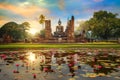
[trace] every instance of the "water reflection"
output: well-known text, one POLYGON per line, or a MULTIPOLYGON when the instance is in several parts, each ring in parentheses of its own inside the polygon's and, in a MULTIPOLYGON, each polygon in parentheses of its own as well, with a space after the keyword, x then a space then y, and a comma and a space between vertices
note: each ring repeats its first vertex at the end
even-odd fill
POLYGON ((95 73, 103 73, 108 74, 113 72, 117 72, 118 71, 117 68, 118 68, 120 64, 119 59, 120 61, 120 56, 107 54, 99 54, 93 57, 93 61, 87 61, 86 64, 90 65, 94 70, 95 73))
MULTIPOLYGON (((73 79, 73 78, 77 80, 77 79, 79 80, 81 76, 83 77, 87 77, 92 78, 105 76, 107 77, 111 75, 112 78, 116 76, 112 76, 112 73, 117 73, 118 75, 117 75, 118 79, 120 76, 118 76, 119 74, 120 72, 120 56, 109 52, 103 51, 104 52, 98 51, 89 52, 73 51, 53 51, 49 50, 47 51, 37 51, 29 52, 29 54, 26 52, 22 52, 10 53, 0 54, 1 59, 5 61, 7 65, 12 63, 12 64, 17 61, 22 61, 22 67, 26 66, 25 67, 27 73, 28 72, 31 70, 37 71, 38 70, 44 73, 44 77, 48 76, 51 73, 55 73, 54 75, 58 76, 60 78, 65 77, 65 80, 68 79, 73 79)), ((19 70, 20 72, 20 69, 19 70)))

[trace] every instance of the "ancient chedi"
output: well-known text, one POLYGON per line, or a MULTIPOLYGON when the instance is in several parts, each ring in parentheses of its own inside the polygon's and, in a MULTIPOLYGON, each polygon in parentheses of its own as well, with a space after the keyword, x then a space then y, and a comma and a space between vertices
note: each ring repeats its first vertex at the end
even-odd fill
POLYGON ((44 42, 75 42, 74 33, 74 17, 73 15, 69 21, 68 19, 67 25, 65 31, 64 30, 64 26, 63 28, 62 23, 60 19, 59 18, 58 25, 56 26, 56 30, 52 35, 51 25, 51 21, 49 20, 45 20, 45 38, 44 42))

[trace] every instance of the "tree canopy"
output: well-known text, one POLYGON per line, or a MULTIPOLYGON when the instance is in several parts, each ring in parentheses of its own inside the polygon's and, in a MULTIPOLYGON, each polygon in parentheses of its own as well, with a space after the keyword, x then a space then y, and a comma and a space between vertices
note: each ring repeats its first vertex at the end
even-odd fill
POLYGON ((87 31, 91 30, 92 31, 92 35, 95 36, 97 36, 97 38, 106 39, 112 38, 116 38, 120 37, 120 19, 118 18, 117 17, 118 14, 110 13, 112 12, 102 11, 97 11, 99 12, 94 12, 94 13, 93 17, 89 20, 83 23, 85 24, 81 25, 81 27, 84 27, 84 25, 87 31))
POLYGON ((12 40, 16 40, 17 41, 18 40, 25 39, 27 35, 26 29, 27 31, 29 29, 29 25, 28 24, 30 23, 26 22, 22 23, 23 24, 18 24, 14 22, 9 22, 5 24, 0 28, 0 37, 3 38, 4 38, 5 34, 6 35, 12 38, 12 40))

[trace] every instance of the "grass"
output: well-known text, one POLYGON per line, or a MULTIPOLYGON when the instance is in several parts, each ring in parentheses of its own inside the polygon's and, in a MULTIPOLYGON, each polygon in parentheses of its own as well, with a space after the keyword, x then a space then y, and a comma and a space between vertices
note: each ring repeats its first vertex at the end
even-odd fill
POLYGON ((45 43, 47 44, 43 43, 45 44, 31 43, 16 43, 4 44, 0 44, 0 49, 27 49, 31 48, 29 49, 33 48, 32 49, 47 48, 111 48, 120 49, 120 44, 107 42, 98 42, 96 43, 60 43, 62 44, 58 43, 60 44, 56 43, 58 44, 52 43, 48 43, 50 44, 45 43))

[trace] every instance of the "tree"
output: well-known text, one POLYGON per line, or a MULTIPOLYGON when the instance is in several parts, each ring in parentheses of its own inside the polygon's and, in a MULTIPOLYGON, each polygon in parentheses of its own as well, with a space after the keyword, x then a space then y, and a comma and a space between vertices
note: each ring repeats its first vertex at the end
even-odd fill
POLYGON ((112 35, 117 36, 117 33, 118 35, 120 31, 120 27, 119 23, 120 25, 120 21, 117 17, 117 14, 114 14, 110 12, 104 11, 97 11, 99 12, 95 12, 93 16, 93 18, 91 18, 88 22, 89 25, 91 30, 92 30, 92 31, 94 35, 95 36, 99 37, 103 39, 108 39, 113 37, 114 36, 112 35))
POLYGON ((92 36, 93 38, 97 38, 106 39, 106 40, 110 38, 114 38, 115 39, 120 37, 120 19, 118 18, 117 17, 118 14, 114 14, 110 12, 104 11, 97 11, 99 12, 95 12, 92 18, 82 23, 81 22, 77 30, 76 31, 76 32, 80 32, 80 31, 84 30, 85 32, 92 31, 92 36))
MULTIPOLYGON (((120 19, 116 19, 114 20, 114 24, 116 24, 117 25, 113 26, 112 31, 111 29, 112 37, 114 37, 119 38, 120 36, 120 19)), ((112 23, 112 22, 111 21, 111 23, 112 23)))
POLYGON ((3 38, 4 38, 4 40, 8 38, 6 37, 12 38, 10 39, 17 38, 18 35, 19 37, 19 31, 17 31, 18 24, 14 22, 9 22, 7 23, 0 28, 0 37, 3 38))
POLYGON ((45 37, 45 29, 42 29, 40 32, 40 36, 43 37, 45 37))
MULTIPOLYGON (((27 32, 26 31, 28 28, 25 26, 24 25, 28 23, 25 22, 24 24, 20 24, 20 25, 14 22, 9 22, 5 24, 0 28, 0 37, 4 39, 10 38, 8 39, 12 41, 17 41, 25 39, 26 37, 27 32)), ((8 42, 7 40, 6 42, 8 42)))
POLYGON ((25 39, 26 38, 28 33, 25 31, 29 30, 30 26, 31 25, 27 22, 23 22, 23 23, 19 25, 20 27, 21 32, 22 30, 23 36, 22 34, 22 39, 25 39))
POLYGON ((80 25, 76 28, 75 33, 76 36, 81 35, 85 30, 85 32, 89 30, 88 22, 86 21, 82 21, 78 24, 80 25))
POLYGON ((39 23, 43 25, 41 26, 44 27, 45 17, 42 13, 39 18, 39 23))
POLYGON ((30 26, 30 25, 28 22, 24 22, 20 25, 22 25, 24 30, 29 30, 30 26))

